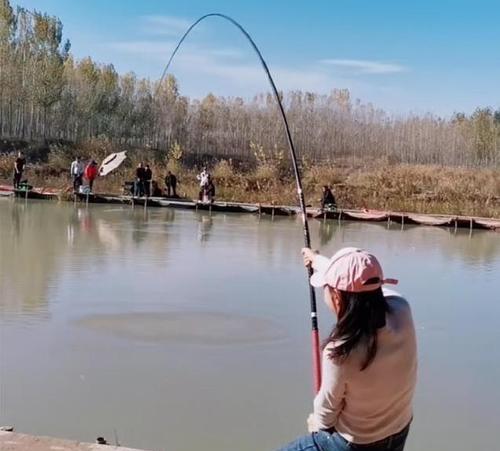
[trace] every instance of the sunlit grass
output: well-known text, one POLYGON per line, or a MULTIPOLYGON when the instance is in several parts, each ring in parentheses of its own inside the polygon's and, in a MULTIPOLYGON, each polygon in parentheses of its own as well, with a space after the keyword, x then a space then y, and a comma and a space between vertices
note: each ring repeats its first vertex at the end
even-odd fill
MULTIPOLYGON (((435 213, 500 217, 500 169, 471 169, 425 165, 394 164, 387 161, 356 161, 352 159, 319 165, 302 162, 303 182, 307 205, 318 206, 323 185, 331 185, 340 208, 359 208, 426 213, 435 213)), ((284 162, 267 159, 244 169, 236 168, 230 160, 219 161, 209 168, 216 185, 216 198, 220 200, 282 205, 297 205, 295 180, 290 170, 284 170, 284 162)), ((31 166, 26 174, 31 184, 38 186, 57 188, 67 192, 71 190, 69 171, 70 158, 54 152, 48 163, 31 166)), ((154 176, 162 188, 167 169, 173 171, 179 179, 178 194, 188 198, 197 198, 199 187, 196 177, 197 169, 184 167, 179 160, 152 161, 151 166, 154 176)), ((121 194, 123 182, 133 180, 136 166, 145 153, 131 153, 128 161, 115 173, 95 182, 96 192, 121 194)), ((12 173, 13 157, 0 156, 0 177, 9 184, 12 173)), ((113 149, 100 150, 99 159, 113 149)), ((86 152, 96 156, 95 152, 86 152)))

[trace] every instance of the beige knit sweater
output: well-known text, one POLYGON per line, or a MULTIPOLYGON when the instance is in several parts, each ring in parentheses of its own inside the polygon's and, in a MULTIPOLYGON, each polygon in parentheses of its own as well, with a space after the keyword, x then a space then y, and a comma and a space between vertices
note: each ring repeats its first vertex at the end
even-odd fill
POLYGON ((329 345, 323 352, 322 377, 322 386, 314 401, 314 417, 320 429, 329 429, 333 427, 348 441, 359 444, 368 444, 385 438, 402 430, 412 420, 412 400, 416 383, 417 361, 416 336, 409 304, 398 293, 383 289, 392 311, 387 315, 386 326, 378 331, 378 350, 375 358, 367 369, 360 371, 364 354, 361 349, 355 350, 343 364, 336 365, 327 355, 333 345, 329 345))

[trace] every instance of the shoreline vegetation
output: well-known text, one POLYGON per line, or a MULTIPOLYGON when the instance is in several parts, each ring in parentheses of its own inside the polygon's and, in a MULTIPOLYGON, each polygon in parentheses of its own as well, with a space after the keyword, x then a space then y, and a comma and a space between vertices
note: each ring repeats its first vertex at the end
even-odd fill
MULTIPOLYGON (((383 160, 359 160, 345 157, 334 162, 312 163, 302 159, 300 163, 307 205, 318 206, 320 202, 322 185, 331 185, 339 207, 344 208, 475 216, 500 218, 500 169, 446 167, 441 166, 393 163, 383 160)), ((283 205, 297 205, 296 187, 290 160, 284 153, 269 155, 264 149, 252 144, 254 158, 252 162, 234 162, 230 159, 212 159, 207 165, 216 185, 216 200, 283 205)), ((164 179, 168 170, 172 171, 179 179, 178 190, 180 196, 197 199, 200 183, 195 179, 200 167, 190 164, 179 144, 174 144, 165 157, 148 149, 129 149, 127 159, 120 168, 108 176, 96 179, 94 189, 96 193, 122 194, 124 181, 133 181, 136 166, 141 161, 149 163, 153 172, 153 177, 164 190, 164 179)), ((24 176, 32 185, 71 192, 69 166, 76 155, 101 161, 107 154, 124 149, 106 140, 96 139, 76 146, 58 145, 48 152, 46 162, 29 163, 29 149, 25 151, 28 156, 28 166, 24 176)), ((7 184, 11 183, 12 170, 15 156, 5 154, 0 156, 0 180, 7 184)))
MULTIPOLYGON (((297 201, 285 135, 274 99, 268 92, 249 99, 208 95, 200 100, 182 95, 177 79, 170 75, 162 82, 139 78, 134 73, 118 74, 112 64, 97 63, 90 58, 76 60, 71 53, 71 43, 63 35, 63 23, 56 17, 19 7, 14 9, 8 0, 0 0, 0 180, 11 183, 13 163, 12 152, 23 149, 28 161, 26 176, 33 185, 66 189, 69 185, 69 165, 76 155, 101 161, 108 153, 129 149, 129 161, 117 173, 96 182, 95 191, 119 193, 123 182, 132 180, 135 166, 141 160, 149 162, 161 186, 168 168, 178 176, 180 194, 196 199, 198 190, 195 173, 203 165, 208 165, 215 179, 218 200, 296 205, 297 201)), ((349 90, 333 87, 329 94, 295 91, 281 93, 301 165, 307 204, 318 205, 323 184, 332 185, 339 207, 500 217, 500 109, 478 108, 470 114, 458 112, 447 118, 429 114, 391 115, 374 106, 352 98, 349 90)))

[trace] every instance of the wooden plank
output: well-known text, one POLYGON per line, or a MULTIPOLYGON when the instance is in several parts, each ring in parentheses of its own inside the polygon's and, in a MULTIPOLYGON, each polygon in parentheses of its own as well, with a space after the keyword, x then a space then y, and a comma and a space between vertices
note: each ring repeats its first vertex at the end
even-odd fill
POLYGON ((416 214, 408 214, 408 218, 416 223, 421 225, 440 226, 448 226, 453 225, 454 217, 448 216, 428 215, 420 214, 422 215, 416 214))
POLYGON ((119 451, 142 451, 140 450, 134 450, 130 448, 122 447, 117 447, 113 445, 102 445, 78 442, 47 437, 32 436, 13 432, 8 432, 0 431, 0 449, 3 451, 110 451, 114 450, 119 451))
MULTIPOLYGON (((459 228, 479 228, 500 231, 500 218, 480 218, 474 217, 394 212, 389 212, 374 210, 350 210, 323 211, 317 208, 307 208, 307 216, 322 220, 329 219, 342 219, 358 221, 390 221, 402 224, 415 224, 431 226, 443 226, 459 228)), ((123 195, 97 194, 91 194, 88 199, 89 203, 98 203, 147 205, 147 207, 161 207, 196 210, 244 213, 267 214, 273 216, 293 216, 301 213, 299 207, 279 205, 216 201, 212 203, 202 203, 184 198, 170 198, 156 197, 142 198, 123 195)), ((49 189, 35 189, 28 192, 28 198, 51 199, 57 199, 57 190, 49 189)), ((14 194, 20 197, 25 197, 25 191, 14 190, 8 185, 0 185, 0 197, 14 194)), ((87 197, 81 194, 76 194, 76 197, 86 201, 87 197)))

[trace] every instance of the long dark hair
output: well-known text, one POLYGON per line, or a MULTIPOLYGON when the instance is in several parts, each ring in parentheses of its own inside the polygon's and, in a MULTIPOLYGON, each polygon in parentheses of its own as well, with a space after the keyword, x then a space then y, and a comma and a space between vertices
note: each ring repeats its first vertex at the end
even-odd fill
POLYGON ((341 298, 340 309, 337 322, 329 336, 324 342, 323 347, 331 343, 335 345, 329 355, 329 357, 338 363, 345 361, 357 346, 362 346, 366 347, 366 354, 361 367, 361 372, 371 364, 375 357, 377 352, 377 330, 385 326, 385 317, 390 308, 384 296, 381 288, 372 291, 357 293, 339 291, 341 298))

